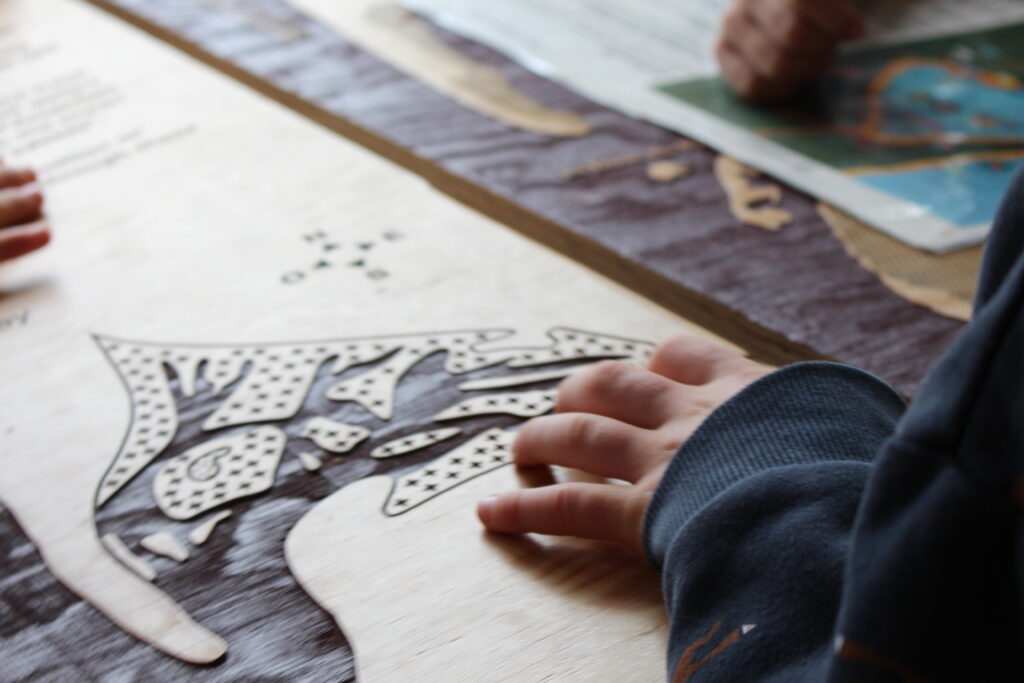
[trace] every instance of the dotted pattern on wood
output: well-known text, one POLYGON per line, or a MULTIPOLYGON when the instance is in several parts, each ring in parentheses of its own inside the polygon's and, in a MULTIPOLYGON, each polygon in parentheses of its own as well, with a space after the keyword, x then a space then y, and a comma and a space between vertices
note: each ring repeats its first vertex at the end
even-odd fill
POLYGON ((405 455, 441 442, 454 437, 462 433, 461 428, 454 427, 433 430, 412 434, 389 441, 375 448, 371 453, 371 457, 380 459, 405 455))
POLYGON ((491 414, 505 414, 523 417, 533 417, 545 414, 554 408, 557 395, 557 389, 550 389, 487 395, 470 398, 447 409, 435 416, 436 422, 491 414))
POLYGON ((168 461, 154 479, 153 486, 154 497, 163 513, 171 519, 188 520, 231 501, 266 491, 273 485, 277 467, 282 456, 286 440, 284 432, 275 427, 262 426, 241 435, 212 440, 196 446, 168 461))
POLYGON ((254 366, 242 383, 232 394, 207 420, 203 426, 208 430, 247 423, 286 419, 292 417, 300 408, 320 365, 336 350, 329 347, 305 348, 299 345, 288 349, 280 348, 257 348, 248 352, 254 366))
POLYGON ((655 347, 651 344, 569 328, 555 328, 548 334, 554 344, 547 348, 538 350, 532 349, 524 350, 509 362, 509 367, 523 367, 567 360, 607 358, 626 358, 645 365, 655 347))
POLYGON ((393 417, 395 392, 401 378, 424 357, 445 351, 445 369, 452 374, 462 374, 506 362, 512 368, 583 359, 617 358, 644 365, 653 350, 653 344, 569 328, 553 328, 548 334, 552 343, 546 347, 480 349, 482 345, 510 336, 510 330, 467 331, 291 344, 195 346, 140 343, 97 337, 97 341, 117 370, 129 392, 133 413, 128 435, 98 489, 97 506, 104 503, 170 445, 177 429, 178 417, 165 365, 177 375, 184 396, 195 395, 199 372, 216 395, 238 384, 202 425, 208 431, 245 424, 288 419, 295 415, 305 400, 316 373, 323 364, 334 358, 331 370, 335 375, 362 364, 384 361, 327 389, 331 400, 357 402, 381 420, 393 417))
POLYGON ((370 430, 360 426, 352 425, 319 416, 313 418, 308 421, 302 433, 304 437, 311 439, 317 446, 326 451, 337 454, 346 454, 371 435, 370 430))
POLYGON ((175 404, 166 377, 155 356, 143 353, 142 347, 108 340, 100 340, 101 346, 117 369, 130 395, 132 407, 132 417, 129 430, 119 451, 100 486, 98 494, 98 505, 104 502, 146 466, 172 442, 178 426, 175 404))
POLYGON ((416 364, 426 357, 442 350, 448 351, 445 363, 446 370, 454 374, 469 372, 502 362, 508 358, 509 351, 483 353, 474 351, 474 345, 505 336, 502 332, 481 332, 428 335, 403 339, 401 348, 383 363, 367 372, 339 383, 328 390, 327 397, 337 401, 353 401, 360 404, 380 419, 389 419, 393 416, 395 388, 402 377, 416 364))
POLYGON ((485 431, 446 455, 413 472, 398 479, 383 507, 384 515, 395 516, 414 508, 469 480, 503 466, 511 463, 511 448, 517 432, 495 428, 485 431))

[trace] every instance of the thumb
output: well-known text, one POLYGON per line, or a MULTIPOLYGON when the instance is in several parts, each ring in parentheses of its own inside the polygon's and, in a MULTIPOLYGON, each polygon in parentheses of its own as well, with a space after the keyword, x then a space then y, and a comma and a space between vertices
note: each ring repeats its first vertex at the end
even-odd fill
POLYGON ((642 553, 641 528, 643 517, 650 495, 631 486, 608 484, 566 483, 556 485, 510 492, 488 498, 480 502, 477 510, 479 518, 489 531, 500 533, 536 533, 615 541, 642 553))

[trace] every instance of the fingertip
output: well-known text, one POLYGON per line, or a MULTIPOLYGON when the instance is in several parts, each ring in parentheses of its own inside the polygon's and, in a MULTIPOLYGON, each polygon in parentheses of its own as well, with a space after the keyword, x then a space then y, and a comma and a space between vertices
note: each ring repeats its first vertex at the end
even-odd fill
POLYGON ((43 223, 37 233, 36 239, 35 248, 41 248, 49 244, 52 239, 52 232, 48 223, 43 223))
POLYGON ((477 515, 483 525, 489 530, 493 522, 495 510, 497 506, 498 496, 490 496, 479 501, 477 505, 477 515))

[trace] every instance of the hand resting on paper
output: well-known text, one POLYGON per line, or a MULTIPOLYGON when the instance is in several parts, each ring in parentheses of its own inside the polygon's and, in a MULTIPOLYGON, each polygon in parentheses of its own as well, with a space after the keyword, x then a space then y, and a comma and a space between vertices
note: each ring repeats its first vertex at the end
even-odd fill
POLYGON ((602 477, 625 480, 631 484, 566 483, 509 492, 483 500, 478 507, 478 515, 488 530, 501 533, 539 533, 615 541, 642 553, 642 526, 645 509, 667 466, 681 444, 692 435, 710 413, 749 384, 769 373, 770 369, 724 347, 698 338, 678 337, 659 346, 646 370, 615 361, 605 361, 564 381, 559 390, 556 414, 537 418, 524 425, 514 445, 514 461, 520 467, 558 465, 580 469, 602 477))
POLYGON ((7 166, 0 159, 0 261, 16 258, 45 246, 50 241, 50 229, 43 217, 43 196, 40 188, 36 182, 36 174, 32 170, 7 166))
POLYGON ((861 37, 864 31, 863 20, 847 0, 734 0, 724 18, 715 51, 723 77, 741 97, 752 100, 765 101, 782 99, 815 80, 829 67, 840 43, 861 37))

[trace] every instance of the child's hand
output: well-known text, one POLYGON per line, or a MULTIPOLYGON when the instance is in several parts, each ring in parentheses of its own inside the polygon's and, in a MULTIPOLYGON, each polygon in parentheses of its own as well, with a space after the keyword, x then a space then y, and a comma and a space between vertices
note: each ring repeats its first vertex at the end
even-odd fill
POLYGON ((741 97, 754 100, 770 100, 784 98, 819 77, 830 64, 839 43, 860 37, 863 33, 863 20, 846 0, 734 0, 724 20, 715 51, 723 76, 741 97))
POLYGON ((50 239, 49 226, 43 218, 43 197, 39 187, 35 182, 37 176, 32 170, 7 167, 0 160, 0 261, 16 258, 46 245, 50 239))
POLYGON ((477 514, 488 530, 505 533, 533 532, 616 541, 641 552, 642 521, 648 502, 675 452, 713 410, 748 385, 771 370, 721 346, 696 338, 678 337, 658 347, 647 371, 617 361, 605 361, 564 381, 559 390, 556 415, 535 418, 523 427, 513 447, 517 466, 559 465, 584 470, 599 476, 629 481, 630 485, 613 484, 567 483, 510 492, 480 501, 477 514))

